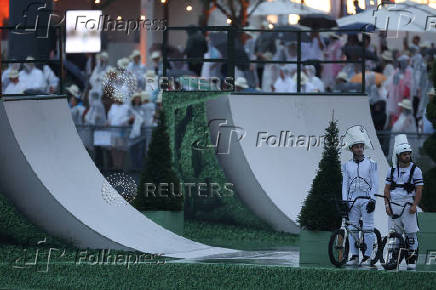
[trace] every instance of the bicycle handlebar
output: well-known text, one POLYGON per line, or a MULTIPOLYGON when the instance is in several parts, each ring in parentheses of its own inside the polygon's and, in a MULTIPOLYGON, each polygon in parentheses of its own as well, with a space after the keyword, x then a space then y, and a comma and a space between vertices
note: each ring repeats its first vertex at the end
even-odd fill
POLYGON ((357 201, 357 199, 371 199, 370 197, 366 196, 360 196, 356 197, 353 201, 347 200, 343 200, 341 201, 346 202, 353 203, 357 201))
POLYGON ((383 195, 375 194, 375 196, 380 197, 384 197, 382 198, 387 199, 390 204, 393 204, 401 207, 405 207, 407 205, 414 205, 410 202, 407 202, 402 205, 400 204, 389 200, 387 196, 383 195))
POLYGON ((406 202, 402 205, 392 201, 388 199, 388 197, 384 195, 375 194, 375 196, 384 198, 384 199, 388 201, 389 208, 392 214, 392 219, 396 219, 400 217, 401 217, 404 212, 406 206, 408 205, 412 206, 413 204, 409 202, 406 202), (400 214, 393 214, 393 210, 392 209, 391 204, 398 205, 396 206, 402 207, 402 210, 400 214))
POLYGON ((336 202, 336 206, 338 211, 342 211, 340 210, 339 209, 339 203, 337 202, 346 203, 351 203, 351 205, 349 208, 347 205, 347 215, 346 219, 348 219, 348 214, 353 207, 355 202, 359 199, 371 199, 370 197, 366 196, 359 196, 352 200, 343 200, 331 199, 334 200, 336 202))

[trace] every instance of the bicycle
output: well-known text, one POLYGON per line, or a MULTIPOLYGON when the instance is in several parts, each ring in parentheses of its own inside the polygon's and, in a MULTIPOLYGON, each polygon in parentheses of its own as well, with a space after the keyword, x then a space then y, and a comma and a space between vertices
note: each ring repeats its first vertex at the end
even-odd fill
MULTIPOLYGON (((392 226, 387 236, 383 238, 381 251, 382 255, 381 259, 381 263, 384 269, 388 270, 392 270, 397 268, 404 258, 407 250, 405 241, 401 233, 397 230, 395 225, 392 226), (385 248, 387 244, 388 248, 385 248)), ((385 195, 381 195, 375 194, 375 196, 385 198, 388 202, 389 208, 392 214, 391 219, 397 219, 402 216, 407 205, 411 205, 413 203, 407 202, 402 205, 395 202, 390 201, 385 195), (394 214, 391 205, 393 204, 402 207, 401 214, 394 214)))
MULTIPOLYGON (((333 232, 330 238, 328 251, 331 263, 337 267, 341 267, 348 261, 349 247, 349 242, 348 235, 352 235, 356 244, 356 248, 360 250, 364 254, 367 248, 364 238, 364 233, 362 229, 363 222, 360 219, 359 223, 359 227, 350 223, 348 215, 356 200, 361 199, 369 199, 369 197, 358 197, 351 201, 336 201, 337 210, 342 217, 342 223, 340 228, 333 232), (348 203, 352 203, 350 208, 348 208, 348 203), (353 230, 349 230, 349 226, 353 227, 353 230), (358 232, 358 235, 355 233, 358 232)), ((373 246, 373 251, 370 257, 371 261, 371 266, 375 265, 381 256, 380 248, 382 241, 380 232, 375 227, 373 231, 376 236, 376 240, 373 246)))

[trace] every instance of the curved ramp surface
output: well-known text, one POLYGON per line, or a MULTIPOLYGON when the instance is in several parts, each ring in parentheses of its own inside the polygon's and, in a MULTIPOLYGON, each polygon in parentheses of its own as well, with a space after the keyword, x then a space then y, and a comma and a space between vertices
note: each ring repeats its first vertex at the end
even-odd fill
MULTIPOLYGON (((248 207, 277 230, 295 233, 299 231, 296 220, 316 174, 323 150, 323 136, 333 115, 338 122, 340 136, 344 135, 347 128, 359 124, 366 128, 373 144, 374 150, 367 150, 364 154, 377 161, 379 173, 379 194, 383 193, 385 177, 388 169, 388 164, 379 144, 370 114, 368 96, 294 95, 225 95, 207 102, 207 114, 212 143, 216 145, 217 158, 227 177, 234 185, 239 196, 248 207)), ((378 199, 375 215, 375 225, 384 234, 387 230, 387 219, 382 201, 378 199)), ((352 158, 351 152, 342 151, 341 158, 342 163, 352 158)))
MULTIPOLYGON (((106 180, 95 166, 84 147, 72 121, 70 111, 65 98, 47 98, 37 97, 20 99, 4 98, 0 103, 0 131, 2 143, 0 149, 0 184, 2 192, 14 203, 17 208, 33 222, 42 227, 49 233, 72 242, 76 246, 85 248, 135 250, 148 253, 158 253, 168 257, 185 258, 197 258, 206 256, 236 252, 230 249, 212 247, 186 239, 173 233, 154 223, 127 203, 119 202, 115 205, 104 200, 101 189, 108 184, 106 180)), ((114 197, 121 198, 112 187, 114 197)))

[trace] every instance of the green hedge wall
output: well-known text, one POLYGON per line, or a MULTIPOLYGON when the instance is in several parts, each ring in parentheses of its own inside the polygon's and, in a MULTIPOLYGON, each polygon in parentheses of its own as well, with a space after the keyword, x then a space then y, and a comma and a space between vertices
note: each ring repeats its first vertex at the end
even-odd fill
MULTIPOLYGON (((168 127, 174 167, 181 182, 186 183, 217 183, 222 190, 227 180, 216 159, 214 149, 198 151, 191 147, 194 142, 200 140, 202 144, 210 144, 208 124, 206 114, 205 101, 219 97, 218 93, 200 92, 163 92, 163 105, 168 122, 168 127)), ((221 197, 207 191, 202 194, 208 197, 199 197, 198 194, 193 194, 189 197, 185 190, 185 217, 204 221, 247 226, 264 229, 270 229, 270 226, 258 218, 241 203, 237 196, 236 191, 232 187, 233 193, 223 190, 221 197)))

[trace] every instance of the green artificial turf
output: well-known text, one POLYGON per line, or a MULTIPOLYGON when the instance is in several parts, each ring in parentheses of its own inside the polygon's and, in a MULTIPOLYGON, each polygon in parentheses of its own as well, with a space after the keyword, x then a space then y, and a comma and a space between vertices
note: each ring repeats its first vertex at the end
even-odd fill
POLYGON ((111 289, 229 289, 360 289, 433 289, 436 284, 436 273, 421 272, 354 271, 331 269, 297 268, 270 266, 207 264, 171 264, 132 265, 128 270, 126 266, 82 265, 67 265, 55 264, 50 267, 48 272, 37 272, 35 268, 15 269, 5 265, 0 266, 0 287, 9 288, 58 288, 79 289, 88 288, 111 289))
POLYGON ((244 250, 265 249, 270 249, 280 247, 298 246, 298 235, 291 234, 269 230, 265 230, 255 229, 248 227, 220 224, 214 224, 189 220, 185 220, 184 237, 210 245, 244 250))
POLYGON ((43 230, 38 227, 27 220, 4 195, 0 193, 0 244, 23 245, 27 246, 36 245, 37 242, 45 240, 44 245, 60 246, 64 247, 69 244, 49 235, 43 230))

